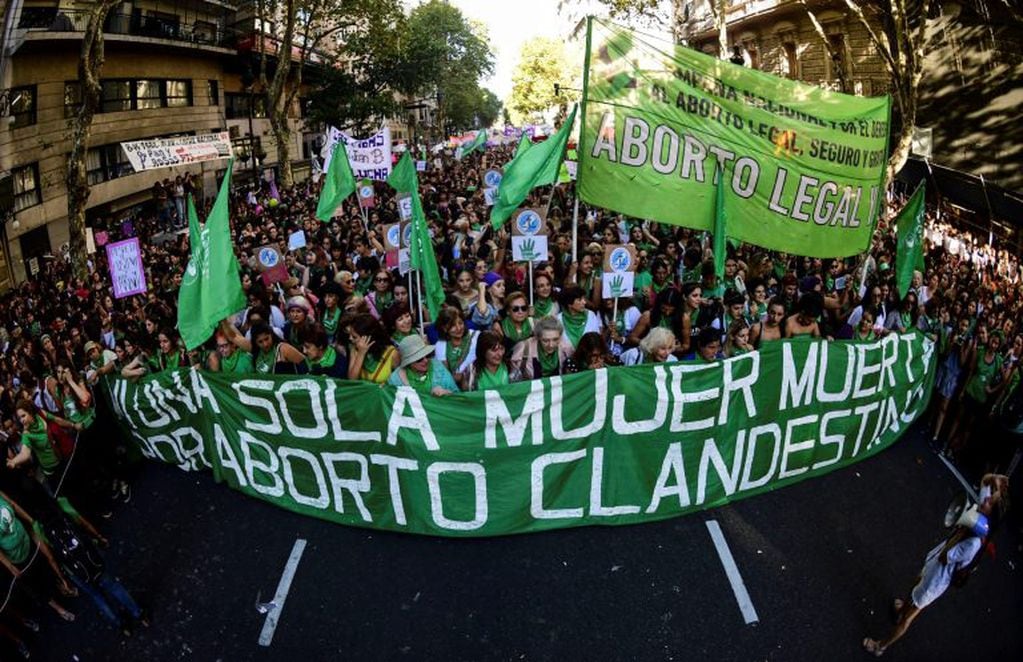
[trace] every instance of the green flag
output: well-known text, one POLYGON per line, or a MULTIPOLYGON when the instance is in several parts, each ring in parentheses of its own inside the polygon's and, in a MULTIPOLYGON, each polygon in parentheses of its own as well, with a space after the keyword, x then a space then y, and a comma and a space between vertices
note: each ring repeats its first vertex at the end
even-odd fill
POLYGON ((473 140, 467 144, 460 145, 456 150, 456 159, 460 160, 469 154, 477 150, 483 151, 485 148, 487 137, 487 131, 484 129, 477 132, 473 140))
POLYGON ((336 144, 321 192, 317 206, 316 217, 323 222, 329 222, 343 200, 354 192, 357 187, 347 153, 344 139, 339 139, 336 144))
POLYGON ((719 283, 724 276, 724 266, 726 259, 726 219, 724 202, 726 181, 724 168, 719 163, 716 169, 717 175, 715 215, 715 221, 713 231, 713 256, 715 271, 719 283))
POLYGON ((855 255, 867 249, 883 202, 885 169, 888 159, 890 96, 865 97, 842 94, 725 61, 682 46, 670 45, 599 19, 590 19, 584 83, 577 189, 582 202, 634 217, 711 232, 715 218, 714 165, 716 158, 726 159, 732 188, 725 200, 730 235, 738 240, 777 251, 824 258, 855 255))
POLYGON ((925 184, 922 179, 920 184, 910 199, 898 214, 896 221, 896 227, 898 239, 896 259, 897 287, 900 297, 905 297, 911 284, 914 269, 924 272, 923 249, 923 223, 925 207, 925 184))
POLYGON ((399 192, 410 194, 412 203, 412 228, 410 244, 410 267, 421 272, 424 291, 419 295, 425 300, 432 320, 436 320, 445 297, 433 247, 418 191, 418 181, 414 163, 407 150, 392 171, 387 181, 390 186, 399 192))
POLYGON ((530 138, 527 134, 523 133, 518 144, 516 148, 515 153, 513 158, 517 158, 523 153, 527 151, 531 148, 533 143, 530 138))
POLYGON ((511 214, 526 198, 531 190, 538 186, 552 184, 556 182, 576 113, 577 107, 574 107, 571 113, 557 132, 545 141, 534 145, 507 164, 504 169, 504 173, 490 218, 494 228, 499 229, 511 214))
POLYGON ((229 220, 229 205, 230 185, 233 163, 233 158, 229 164, 212 210, 204 226, 200 228, 194 206, 190 197, 188 203, 189 229, 191 256, 183 277, 178 297, 178 328, 187 349, 191 350, 205 342, 213 333, 220 321, 246 307, 247 302, 241 286, 238 263, 234 253, 229 220))

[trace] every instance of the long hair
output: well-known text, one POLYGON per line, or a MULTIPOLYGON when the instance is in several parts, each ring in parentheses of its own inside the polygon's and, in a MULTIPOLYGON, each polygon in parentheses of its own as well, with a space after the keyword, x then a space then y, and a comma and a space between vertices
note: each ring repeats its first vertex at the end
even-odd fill
MULTIPOLYGON (((476 345, 476 354, 473 364, 475 368, 476 376, 480 375, 486 366, 486 353, 495 346, 503 346, 503 340, 499 335, 491 331, 483 331, 477 336, 476 345)), ((508 359, 507 352, 502 361, 507 365, 508 359)))

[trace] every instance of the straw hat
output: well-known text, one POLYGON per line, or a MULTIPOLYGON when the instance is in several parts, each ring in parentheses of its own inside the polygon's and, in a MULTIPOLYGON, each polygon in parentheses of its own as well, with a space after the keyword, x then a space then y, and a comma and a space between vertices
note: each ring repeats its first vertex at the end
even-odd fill
POLYGON ((434 352, 434 346, 429 344, 419 334, 413 334, 401 340, 398 347, 401 358, 400 367, 405 368, 411 364, 423 358, 428 356, 434 352))

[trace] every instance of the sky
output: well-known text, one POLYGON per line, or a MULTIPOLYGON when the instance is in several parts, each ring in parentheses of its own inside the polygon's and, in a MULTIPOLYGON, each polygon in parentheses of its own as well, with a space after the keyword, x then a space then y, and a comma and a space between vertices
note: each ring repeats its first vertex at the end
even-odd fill
POLYGON ((482 86, 492 90, 504 103, 508 100, 512 86, 512 74, 518 61, 521 44, 536 36, 562 37, 570 28, 565 17, 559 17, 557 10, 558 0, 450 0, 451 4, 459 8, 466 17, 480 21, 487 26, 492 50, 495 55, 495 69, 492 76, 482 82, 482 86))

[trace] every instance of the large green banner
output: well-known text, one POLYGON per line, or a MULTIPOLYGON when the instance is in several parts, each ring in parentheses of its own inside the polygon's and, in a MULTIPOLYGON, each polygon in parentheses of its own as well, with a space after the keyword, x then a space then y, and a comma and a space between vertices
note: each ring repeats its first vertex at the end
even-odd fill
POLYGON ((848 256, 867 250, 882 200, 889 131, 890 97, 864 98, 829 91, 734 64, 683 47, 664 44, 618 26, 592 19, 588 40, 578 187, 582 201, 633 216, 710 231, 713 227, 718 166, 723 167, 723 196, 728 237, 779 251, 822 257, 848 256))
POLYGON ((833 342, 805 339, 767 343, 762 350, 715 363, 676 363, 606 369, 512 385, 503 389, 441 397, 421 396, 408 387, 395 388, 316 377, 258 377, 234 380, 222 374, 178 369, 134 382, 118 379, 108 383, 113 409, 146 455, 190 470, 210 469, 219 482, 287 509, 344 524, 444 536, 489 536, 595 524, 624 524, 662 519, 716 506, 844 467, 889 447, 927 406, 934 377, 933 343, 917 332, 873 342, 833 342))

